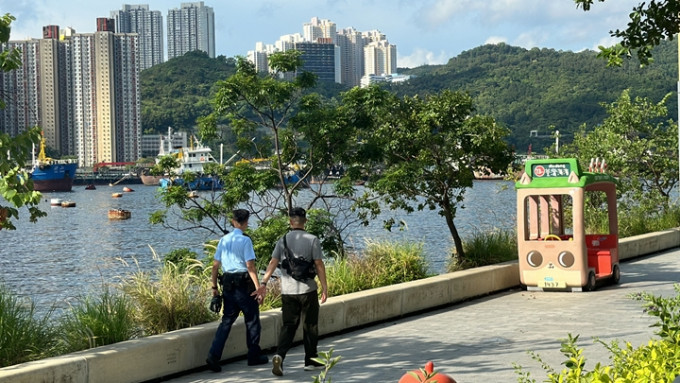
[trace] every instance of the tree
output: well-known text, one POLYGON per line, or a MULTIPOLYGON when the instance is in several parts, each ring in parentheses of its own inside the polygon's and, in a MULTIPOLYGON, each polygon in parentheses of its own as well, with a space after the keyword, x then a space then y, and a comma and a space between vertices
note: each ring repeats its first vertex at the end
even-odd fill
MULTIPOLYGON (((623 57, 630 57, 633 50, 637 50, 636 54, 641 64, 646 65, 652 61, 652 54, 651 49, 665 39, 673 39, 674 35, 678 33, 680 24, 680 1, 664 1, 652 0, 640 4, 632 10, 627 28, 623 30, 610 31, 611 36, 623 39, 620 43, 611 47, 599 46, 600 52, 598 56, 607 59, 610 66, 621 66, 623 57)), ((586 11, 590 10, 594 0, 574 0, 577 6, 586 11)), ((606 0, 597 0, 601 3, 606 0)))
MULTIPOLYGON (((163 195, 166 207, 181 206, 183 222, 190 222, 192 228, 218 226, 218 232, 227 233, 227 222, 219 218, 227 216, 234 207, 246 203, 259 220, 258 227, 269 227, 266 221, 285 214, 298 203, 295 199, 301 189, 309 190, 313 197, 304 201, 306 209, 314 208, 330 211, 348 208, 333 200, 350 198, 354 191, 341 181, 333 188, 325 187, 323 175, 345 150, 354 135, 351 126, 337 122, 334 108, 318 95, 305 93, 315 84, 315 75, 305 72, 292 76, 302 64, 299 52, 293 50, 273 54, 269 58, 271 72, 264 75, 257 72, 253 64, 240 56, 236 61, 236 73, 225 80, 217 83, 213 112, 199 121, 201 138, 209 140, 219 136, 222 128, 227 126, 236 138, 236 148, 243 159, 227 166, 216 166, 209 170, 223 179, 224 189, 214 194, 210 200, 188 198, 185 191, 178 187, 170 187, 163 195), (319 182, 311 184, 313 176, 319 182)), ((330 227, 335 221, 318 212, 314 214, 327 226, 325 233, 314 233, 322 237, 322 245, 336 244, 335 250, 339 250, 341 228, 330 227)), ((165 224, 168 210, 155 213, 152 221, 165 224)))
POLYGON ((462 242, 455 224, 456 210, 463 205, 464 194, 468 188, 473 188, 474 172, 487 172, 501 173, 506 171, 512 159, 512 153, 504 138, 509 134, 508 130, 496 124, 492 117, 476 115, 471 97, 464 93, 447 91, 424 97, 407 97, 392 106, 390 113, 384 114, 385 119, 372 135, 376 148, 381 148, 384 169, 367 185, 381 196, 391 209, 402 209, 408 212, 425 209, 436 210, 444 217, 455 244, 456 254, 462 261, 465 257, 462 242))
MULTIPOLYGON (((33 186, 26 169, 26 160, 30 155, 33 145, 38 143, 40 139, 40 132, 39 128, 34 128, 14 137, 0 132, 0 194, 9 205, 0 204, 0 229, 4 228, 12 230, 16 229, 11 219, 18 219, 18 209, 24 206, 28 207, 30 221, 35 222, 39 217, 47 215, 38 209, 41 197, 40 193, 33 190, 33 186)), ((17 69, 21 66, 19 49, 7 49, 0 52, 0 71, 7 72, 17 69)), ((10 24, 15 19, 11 14, 6 14, 0 18, 0 44, 8 42, 11 29, 10 24)), ((0 96, 0 109, 4 108, 4 103, 0 96)))
POLYGON ((621 196, 619 203, 626 210, 637 206, 647 213, 661 212, 669 207, 671 192, 678 183, 678 130, 677 123, 666 119, 668 114, 665 104, 670 95, 666 95, 661 101, 655 104, 645 98, 637 97, 633 100, 626 89, 614 103, 602 105, 607 109, 608 117, 600 124, 589 130, 585 124, 581 126, 572 143, 561 148, 562 156, 576 156, 582 165, 588 164, 591 158, 602 158, 606 160, 608 172, 619 178, 618 191, 621 196))

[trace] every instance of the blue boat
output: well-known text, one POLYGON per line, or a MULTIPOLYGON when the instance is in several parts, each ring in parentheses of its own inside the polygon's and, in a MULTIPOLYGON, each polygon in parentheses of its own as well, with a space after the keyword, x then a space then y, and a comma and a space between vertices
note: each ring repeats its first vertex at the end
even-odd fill
POLYGON ((223 185, 221 180, 217 177, 213 176, 207 176, 199 176, 195 179, 189 182, 185 183, 184 179, 180 177, 172 179, 170 178, 161 178, 159 182, 159 186, 164 189, 170 186, 183 186, 190 190, 203 191, 218 190, 222 189, 223 185))
POLYGON ((33 160, 33 167, 29 173, 29 177, 33 183, 33 190, 41 192, 60 192, 71 191, 78 164, 76 160, 58 160, 50 158, 45 155, 45 144, 43 138, 40 144, 40 151, 37 160, 33 160))

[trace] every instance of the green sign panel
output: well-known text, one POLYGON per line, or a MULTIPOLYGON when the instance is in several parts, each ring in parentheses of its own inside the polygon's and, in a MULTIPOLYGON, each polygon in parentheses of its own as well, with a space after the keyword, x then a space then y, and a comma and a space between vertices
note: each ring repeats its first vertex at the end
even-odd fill
POLYGON ((571 168, 570 163, 547 163, 543 164, 532 164, 531 172, 532 177, 543 178, 565 177, 569 176, 571 172, 571 168))

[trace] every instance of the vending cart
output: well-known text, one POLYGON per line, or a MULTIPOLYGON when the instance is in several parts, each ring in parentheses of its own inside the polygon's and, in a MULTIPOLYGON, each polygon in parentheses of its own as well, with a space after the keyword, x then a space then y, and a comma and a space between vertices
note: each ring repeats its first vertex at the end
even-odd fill
POLYGON ((516 182, 517 198, 517 232, 520 281, 529 290, 543 290, 592 291, 599 282, 606 280, 618 284, 620 277, 618 250, 618 229, 616 195, 616 180, 606 173, 606 161, 597 159, 591 160, 588 171, 582 171, 576 158, 527 160, 521 179, 516 182), (585 227, 585 204, 594 205, 596 213, 606 217, 606 224, 596 229, 585 227))

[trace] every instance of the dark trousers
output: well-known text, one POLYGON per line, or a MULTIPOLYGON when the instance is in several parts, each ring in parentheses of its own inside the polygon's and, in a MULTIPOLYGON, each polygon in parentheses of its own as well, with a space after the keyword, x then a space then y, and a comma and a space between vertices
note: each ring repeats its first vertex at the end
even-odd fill
POLYGON ((242 310, 244 315, 246 330, 246 341, 248 349, 248 361, 255 361, 261 353, 260 343, 261 325, 259 315, 259 306, 254 296, 250 296, 249 289, 245 286, 232 288, 234 289, 223 294, 223 315, 222 320, 216 331, 209 353, 209 357, 216 361, 220 361, 222 356, 223 350, 230 332, 232 326, 242 310))
POLYGON ((305 366, 312 363, 311 359, 317 357, 319 305, 317 291, 313 291, 305 294, 293 295, 282 295, 282 325, 279 342, 276 353, 284 358, 292 345, 302 316, 304 316, 303 331, 303 341, 305 353, 305 366))

